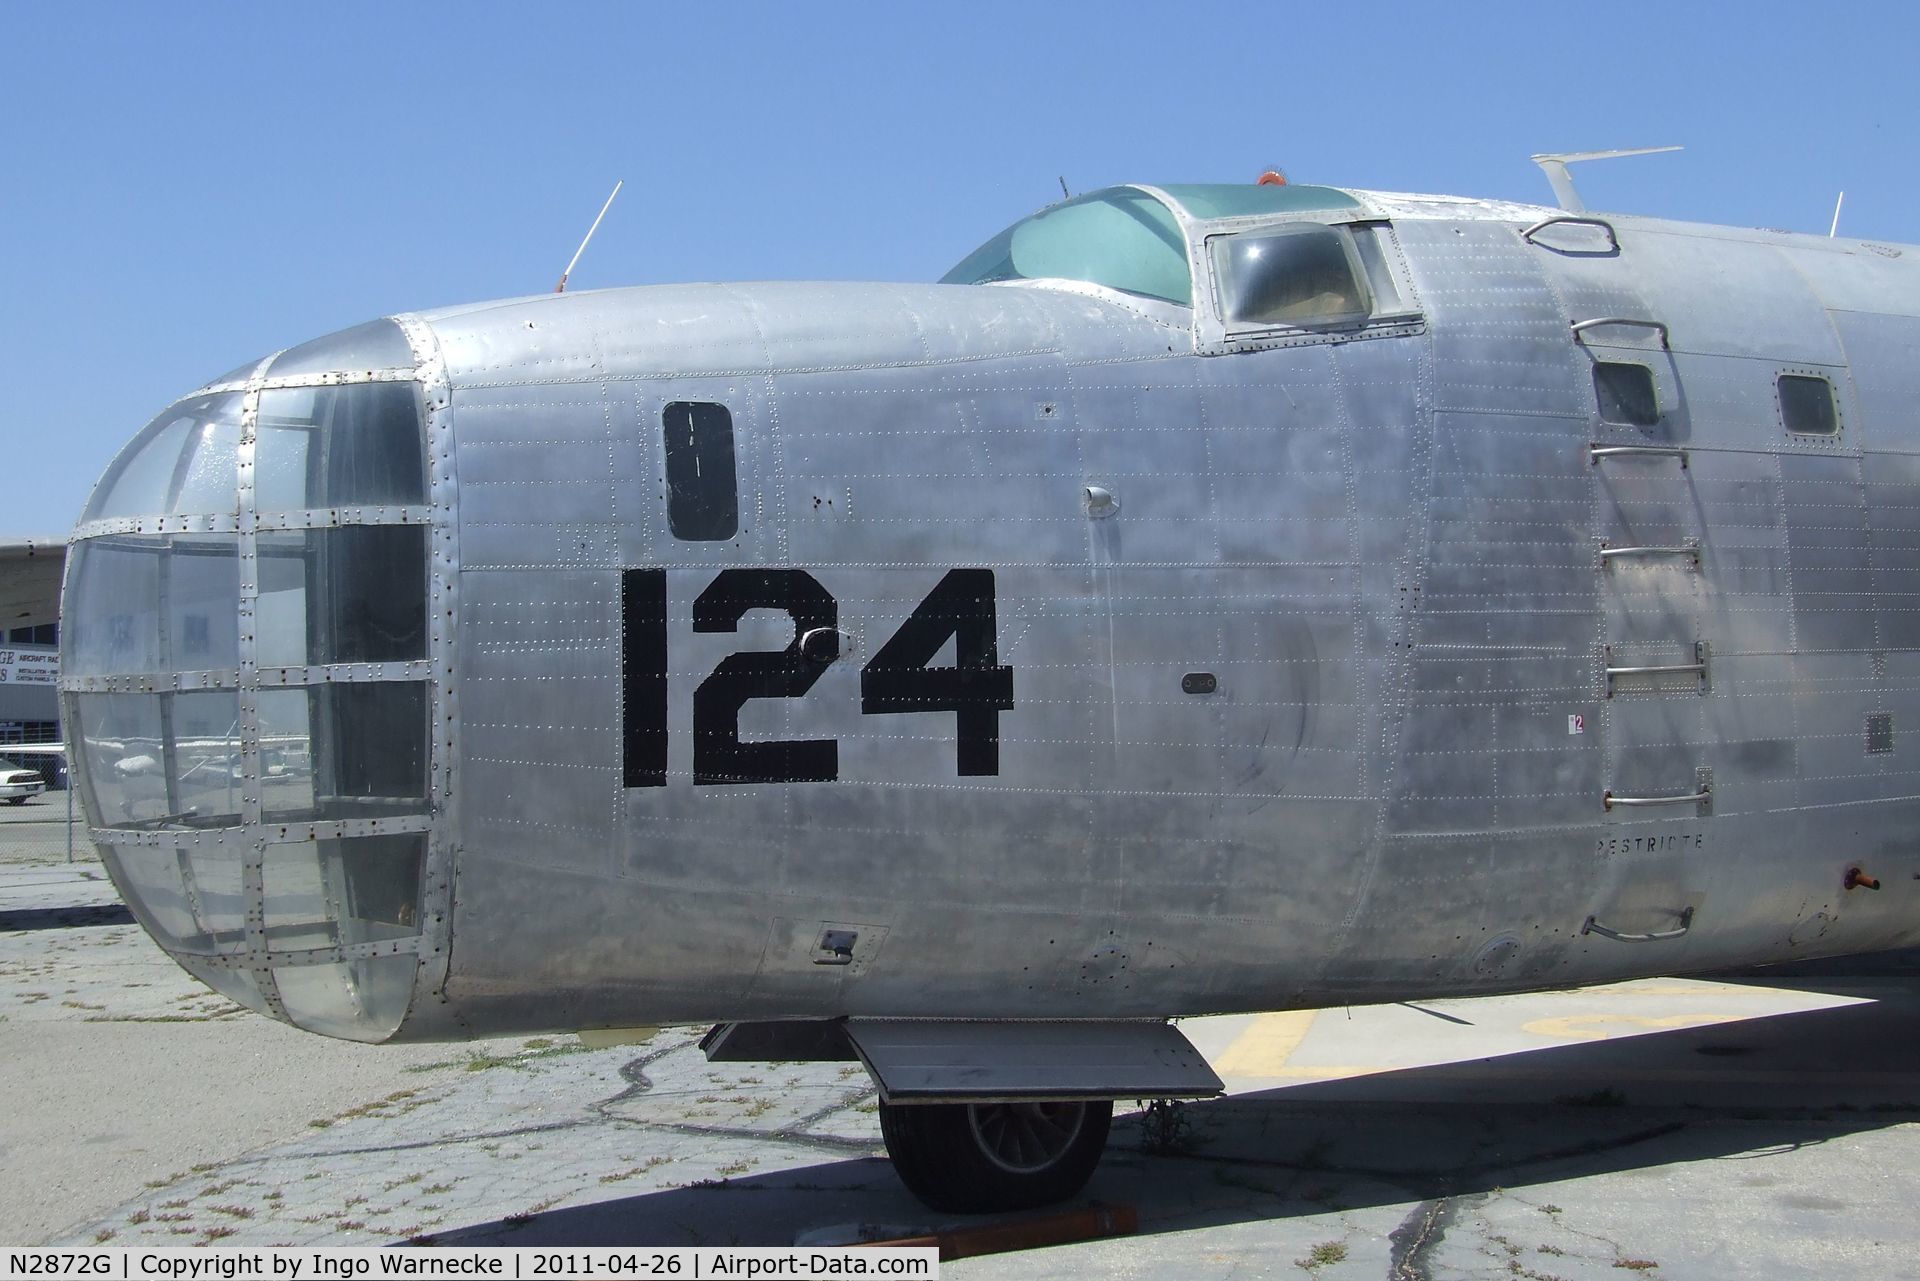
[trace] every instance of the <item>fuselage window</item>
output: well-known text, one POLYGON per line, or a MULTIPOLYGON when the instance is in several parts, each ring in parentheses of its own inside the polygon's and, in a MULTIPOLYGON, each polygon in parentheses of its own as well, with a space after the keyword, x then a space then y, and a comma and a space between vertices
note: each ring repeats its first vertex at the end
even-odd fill
POLYGON ((1371 315, 1372 301, 1366 278, 1348 236, 1341 230, 1316 224, 1303 224, 1275 230, 1214 238, 1210 245, 1222 316, 1229 327, 1244 325, 1286 325, 1316 328, 1358 324, 1371 315))
POLYGON ((1812 435, 1836 435, 1839 430, 1839 417, 1831 383, 1824 377, 1805 375, 1780 374, 1776 382, 1782 420, 1787 432, 1812 435))
POLYGON ((1633 363, 1600 361, 1594 364, 1594 380, 1600 418, 1603 422, 1649 428, 1658 424, 1660 416, 1657 392, 1652 372, 1647 366, 1633 363))
POLYGON ((662 411, 669 529, 675 538, 690 541, 717 541, 733 538, 739 529, 734 432, 730 411, 725 405, 708 402, 670 402, 662 411))

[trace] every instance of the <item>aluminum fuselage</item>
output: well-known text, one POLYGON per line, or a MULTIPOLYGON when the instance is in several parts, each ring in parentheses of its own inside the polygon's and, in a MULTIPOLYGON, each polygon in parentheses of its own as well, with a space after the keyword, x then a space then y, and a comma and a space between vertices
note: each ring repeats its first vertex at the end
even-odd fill
POLYGON ((445 362, 458 496, 459 602, 449 667, 459 696, 448 835, 457 853, 445 1008, 471 1031, 854 1014, 941 1017, 1159 1016, 1557 986, 1899 945, 1919 939, 1913 750, 1868 753, 1868 716, 1919 719, 1920 323, 1911 257, 1861 244, 1615 218, 1619 251, 1518 233, 1551 212, 1373 197, 1392 223, 1424 322, 1411 332, 1205 352, 1153 309, 1043 286, 762 285, 651 287, 424 316, 445 362), (848 647, 802 698, 754 699, 740 709, 740 737, 838 743, 833 781, 695 784, 695 692, 729 653, 787 646, 795 625, 781 612, 749 613, 737 634, 695 632, 690 605, 726 567, 801 568, 835 598, 848 647), (950 568, 990 568, 1014 707, 1000 715, 997 775, 960 777, 951 712, 862 714, 859 670, 950 568), (676 541, 663 516, 658 420, 677 401, 725 402, 738 430, 743 531, 725 544, 676 541), (622 786, 622 572, 666 570, 669 738, 664 786, 622 786), (1596 352, 1652 368, 1665 412, 1649 431, 1601 422, 1591 373, 1596 352), (1783 369, 1831 377, 1843 426, 1827 440, 1785 432, 1774 396, 1783 369), (1682 665, 1708 642, 1711 676, 1608 684, 1607 665, 1682 665), (1610 810, 1607 798, 1682 796, 1707 781, 1709 803, 1610 810), (852 964, 816 964, 824 930, 858 932, 852 964), (1602 546, 1698 546, 1698 555, 1606 561, 1602 546), (1691 908, 1682 937, 1628 943, 1581 931, 1590 918, 1622 933, 1671 931, 1691 908), (1671 337, 1637 326, 1570 333, 1593 317, 1657 318, 1671 337), (1594 458, 1591 446, 1649 441, 1685 452, 1594 458), (1854 865, 1883 881, 1882 892, 1842 887, 1854 865), (1111 515, 1089 512, 1088 485, 1118 498, 1111 515), (1214 674, 1214 693, 1183 692, 1189 673, 1214 674))
MULTIPOLYGON (((1191 310, 1075 283, 682 285, 533 298, 399 317, 422 391, 429 501, 403 508, 255 516, 252 414, 282 365, 242 371, 238 514, 83 525, 81 537, 233 528, 245 620, 259 529, 430 524, 426 656, 360 675, 427 683, 432 733, 418 940, 314 949, 287 964, 420 957, 399 1039, 707 1021, 837 1018, 1145 1018, 1527 989, 1892 947, 1920 941, 1920 755, 1906 737, 1920 719, 1920 284, 1912 249, 1626 218, 1572 223, 1536 207, 1353 192, 1350 208, 1309 216, 1376 227, 1404 307, 1395 324, 1247 335, 1222 323, 1204 242, 1284 218, 1182 219, 1197 278, 1191 310), (671 527, 662 421, 679 405, 725 405, 737 478, 737 532, 696 541, 671 527), (1595 364, 1641 365, 1658 393, 1657 423, 1607 421, 1595 364), (1837 430, 1789 431, 1780 377, 1831 385, 1837 430)), ((272 828, 271 734, 252 711, 275 685, 358 679, 349 665, 268 670, 244 624, 228 683, 237 687, 243 839, 235 902, 269 905, 224 966, 269 971, 276 849, 304 840, 381 838, 379 820, 272 828)), ((97 841, 207 849, 225 834, 117 833, 96 811, 97 841)), ((166 687, 75 675, 69 697, 166 687)))

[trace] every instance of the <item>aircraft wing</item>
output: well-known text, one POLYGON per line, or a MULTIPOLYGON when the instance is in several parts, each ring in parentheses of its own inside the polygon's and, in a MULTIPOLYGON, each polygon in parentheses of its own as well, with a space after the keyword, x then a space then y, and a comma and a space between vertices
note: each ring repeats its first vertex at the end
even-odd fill
POLYGON ((0 541, 0 634, 8 629, 39 626, 57 622, 66 543, 63 536, 0 541))

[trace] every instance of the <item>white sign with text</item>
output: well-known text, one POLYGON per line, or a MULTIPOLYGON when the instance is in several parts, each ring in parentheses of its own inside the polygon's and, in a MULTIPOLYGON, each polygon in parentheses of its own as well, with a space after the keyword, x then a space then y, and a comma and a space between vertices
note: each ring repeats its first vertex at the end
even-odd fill
POLYGON ((0 648, 0 683, 47 685, 56 685, 58 681, 58 652, 51 650, 27 650, 0 648))

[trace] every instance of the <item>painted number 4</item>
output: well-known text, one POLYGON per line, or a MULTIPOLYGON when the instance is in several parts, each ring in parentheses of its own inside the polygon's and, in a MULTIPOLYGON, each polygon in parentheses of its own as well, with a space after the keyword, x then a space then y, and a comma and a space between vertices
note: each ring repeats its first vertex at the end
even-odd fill
MULTIPOLYGON (((785 611, 794 622, 794 638, 782 652, 739 652, 724 658, 694 692, 694 782, 701 785, 828 781, 838 778, 838 742, 833 740, 739 740, 739 709, 752 698, 802 698, 839 654, 837 601, 804 569, 733 569, 723 570, 694 601, 693 626, 697 632, 733 632, 749 609, 766 608, 785 611)), ((994 574, 989 569, 951 569, 861 671, 862 714, 950 712, 955 716, 957 772, 964 777, 998 774, 998 714, 1014 707, 1012 669, 997 662, 994 574), (955 651, 953 667, 929 666, 951 637, 955 651)), ((628 788, 662 786, 666 783, 668 743, 666 575, 663 569, 634 569, 623 573, 623 776, 628 788)))

